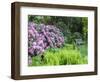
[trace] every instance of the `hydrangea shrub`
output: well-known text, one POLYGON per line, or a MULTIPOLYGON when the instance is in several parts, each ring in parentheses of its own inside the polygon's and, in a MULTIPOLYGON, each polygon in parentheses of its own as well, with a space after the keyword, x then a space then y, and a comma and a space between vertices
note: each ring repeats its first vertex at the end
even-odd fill
POLYGON ((52 25, 38 24, 37 24, 33 22, 29 22, 28 25, 28 51, 29 55, 34 56, 43 54, 46 49, 51 48, 60 48, 64 43, 64 38, 62 33, 56 26, 52 25))

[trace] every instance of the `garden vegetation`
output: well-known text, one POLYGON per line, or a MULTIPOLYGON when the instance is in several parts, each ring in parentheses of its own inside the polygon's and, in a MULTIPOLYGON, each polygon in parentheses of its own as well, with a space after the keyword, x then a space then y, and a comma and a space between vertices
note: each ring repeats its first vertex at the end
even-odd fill
POLYGON ((28 56, 30 57, 28 61, 29 61, 28 65, 31 66, 43 66, 66 65, 84 64, 87 64, 88 62, 88 55, 87 51, 88 47, 87 45, 88 41, 87 42, 88 30, 88 21, 87 17, 70 17, 52 16, 37 16, 29 15, 28 18, 28 56))

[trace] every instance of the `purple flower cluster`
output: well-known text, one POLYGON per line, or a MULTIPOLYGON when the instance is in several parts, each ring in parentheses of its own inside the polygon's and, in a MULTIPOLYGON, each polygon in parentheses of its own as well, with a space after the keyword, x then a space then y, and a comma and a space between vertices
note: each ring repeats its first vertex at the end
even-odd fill
POLYGON ((38 24, 31 22, 29 22, 28 25, 28 52, 31 56, 40 55, 38 54, 43 54, 46 49, 51 48, 57 48, 61 47, 64 42, 64 38, 62 34, 58 28, 56 26, 52 25, 38 24))

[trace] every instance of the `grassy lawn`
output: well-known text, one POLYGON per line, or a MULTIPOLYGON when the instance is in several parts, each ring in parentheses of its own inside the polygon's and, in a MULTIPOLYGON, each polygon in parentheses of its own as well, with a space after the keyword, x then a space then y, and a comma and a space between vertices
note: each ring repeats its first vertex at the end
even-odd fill
POLYGON ((83 64, 87 64, 87 46, 86 45, 82 45, 78 48, 80 49, 73 49, 73 45, 72 44, 68 44, 62 48, 56 49, 50 49, 46 50, 44 54, 44 59, 43 57, 42 61, 40 56, 33 57, 32 60, 32 66, 47 66, 62 65, 68 65, 83 64))
POLYGON ((81 45, 79 48, 80 52, 82 56, 87 56, 88 52, 88 48, 87 45, 81 45))

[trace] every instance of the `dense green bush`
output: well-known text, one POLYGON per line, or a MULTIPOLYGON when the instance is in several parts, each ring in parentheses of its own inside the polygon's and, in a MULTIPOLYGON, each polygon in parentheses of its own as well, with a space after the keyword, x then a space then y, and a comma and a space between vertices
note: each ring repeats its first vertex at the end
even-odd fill
POLYGON ((81 56, 81 54, 77 49, 73 49, 73 45, 68 44, 62 48, 58 49, 49 49, 44 53, 44 57, 42 61, 40 56, 33 57, 33 61, 32 66, 43 66, 46 65, 44 66, 58 65, 69 65, 82 64, 86 64, 87 62, 87 56, 85 55, 86 56, 81 56))

